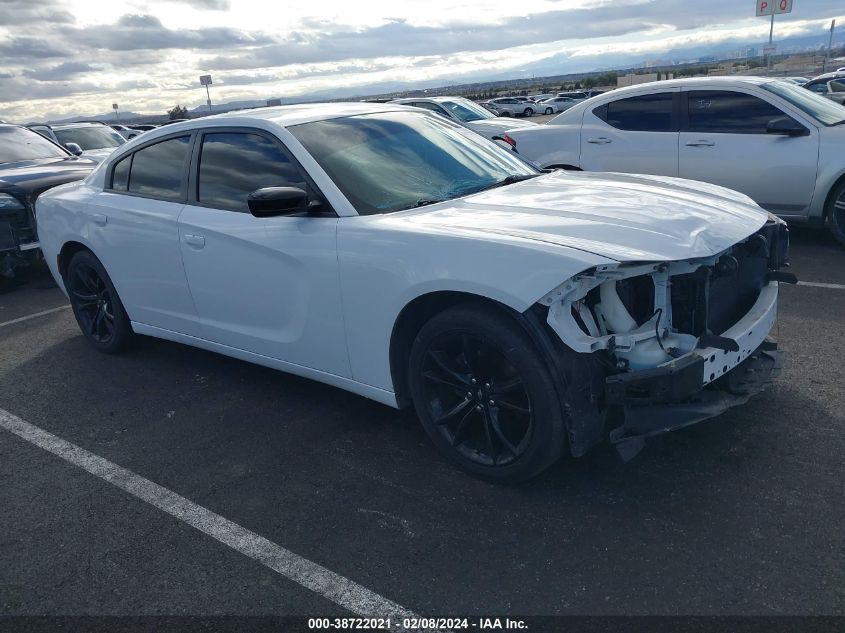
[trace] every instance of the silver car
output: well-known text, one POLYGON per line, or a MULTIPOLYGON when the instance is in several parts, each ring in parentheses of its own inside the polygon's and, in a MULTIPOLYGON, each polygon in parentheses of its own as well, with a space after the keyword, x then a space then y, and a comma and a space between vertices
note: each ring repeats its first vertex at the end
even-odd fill
POLYGON ((527 121, 516 121, 511 118, 500 117, 476 103, 466 98, 453 96, 439 96, 437 97, 415 98, 406 98, 394 100, 393 103, 411 106, 428 110, 472 130, 489 139, 502 135, 506 130, 518 128, 536 127, 537 124, 527 121))

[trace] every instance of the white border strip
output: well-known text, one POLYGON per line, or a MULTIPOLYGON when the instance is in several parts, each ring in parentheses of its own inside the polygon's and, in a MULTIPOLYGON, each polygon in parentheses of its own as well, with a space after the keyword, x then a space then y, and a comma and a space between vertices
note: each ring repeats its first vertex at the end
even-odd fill
POLYGON ((799 281, 797 285, 804 286, 822 288, 832 289, 845 290, 845 285, 839 284, 828 283, 814 282, 809 282, 799 281))
POLYGON ((220 542, 338 605, 360 616, 391 618, 393 627, 401 626, 401 618, 416 617, 414 613, 350 580, 300 556, 237 524, 159 485, 50 433, 0 408, 0 427, 111 484, 206 534, 220 542))
POLYGON ((12 325, 57 312, 68 309, 72 306, 68 305, 65 305, 59 307, 35 313, 8 321, 0 323, 0 328, 6 327, 12 325))

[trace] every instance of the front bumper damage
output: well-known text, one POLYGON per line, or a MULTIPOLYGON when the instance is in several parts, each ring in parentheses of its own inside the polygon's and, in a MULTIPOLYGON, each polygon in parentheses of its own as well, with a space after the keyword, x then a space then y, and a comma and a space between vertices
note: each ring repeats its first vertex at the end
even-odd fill
POLYGON ((721 414, 766 389, 780 372, 783 356, 769 336, 776 319, 779 282, 795 282, 794 276, 777 270, 786 263, 788 236, 778 223, 767 227, 729 250, 710 258, 680 262, 601 267, 570 280, 541 300, 549 308, 547 323, 571 350, 601 358, 606 369, 601 405, 605 431, 625 462, 636 455, 649 437, 681 428, 721 414))

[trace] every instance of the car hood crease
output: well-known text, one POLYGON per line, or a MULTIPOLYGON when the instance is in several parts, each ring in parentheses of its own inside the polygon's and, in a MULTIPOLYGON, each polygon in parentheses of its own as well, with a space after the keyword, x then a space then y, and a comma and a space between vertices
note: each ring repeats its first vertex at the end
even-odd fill
POLYGON ((675 261, 710 256, 721 252, 752 234, 765 224, 768 214, 744 195, 722 187, 676 178, 636 175, 561 171, 512 185, 493 189, 463 198, 403 213, 417 229, 493 235, 499 234, 545 242, 589 252, 619 261, 675 261))

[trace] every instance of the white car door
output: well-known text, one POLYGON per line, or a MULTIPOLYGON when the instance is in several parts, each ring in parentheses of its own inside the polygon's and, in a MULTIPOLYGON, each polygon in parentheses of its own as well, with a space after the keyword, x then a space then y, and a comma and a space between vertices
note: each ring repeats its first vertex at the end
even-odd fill
POLYGON ((678 146, 679 124, 675 102, 679 94, 679 89, 668 89, 604 102, 584 111, 581 133, 581 151, 579 165, 585 170, 652 174, 670 176, 678 176, 678 146))
POLYGON ((328 207, 321 213, 259 218, 248 212, 247 195, 258 189, 277 186, 297 186, 314 191, 302 171, 276 137, 264 131, 217 127, 200 133, 192 162, 188 202, 179 219, 179 236, 188 283, 200 317, 204 338, 220 344, 337 375, 350 376, 341 305, 336 248, 337 217, 328 207))
POLYGON ((815 188, 819 147, 819 133, 815 126, 800 123, 782 109, 745 89, 738 88, 718 90, 684 90, 686 122, 680 136, 679 166, 681 177, 708 182, 740 191, 768 210, 783 215, 805 215, 815 188), (769 122, 784 117, 800 126, 804 135, 796 136, 766 133, 769 122))
POLYGON ((117 286, 121 298, 131 319, 136 322, 193 336, 200 335, 198 318, 186 280, 179 246, 177 221, 186 197, 191 134, 183 133, 157 141, 126 156, 108 169, 105 189, 90 200, 87 211, 90 243, 117 286))

